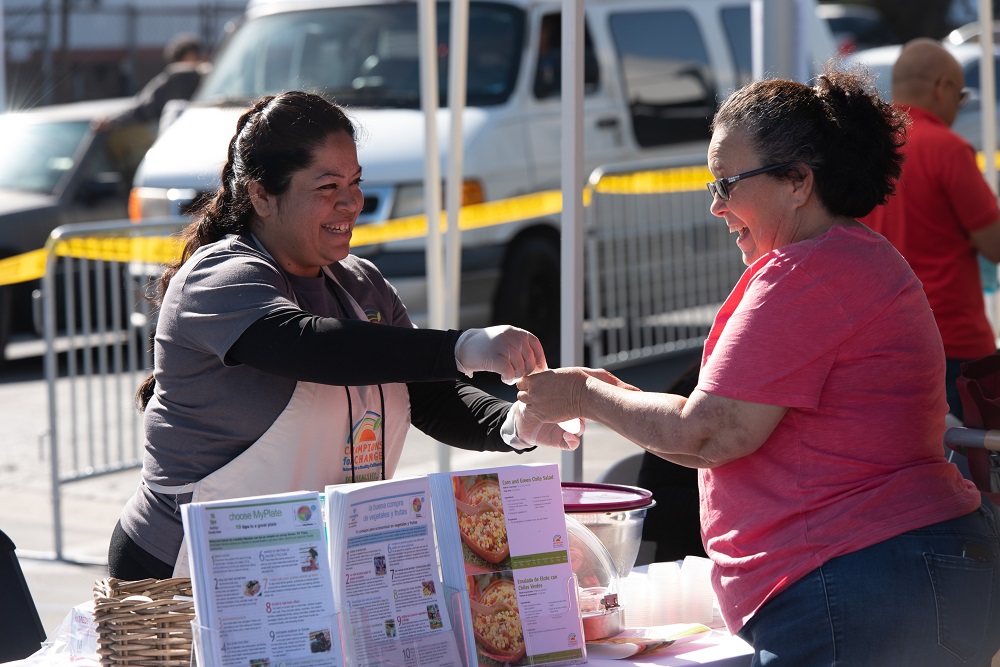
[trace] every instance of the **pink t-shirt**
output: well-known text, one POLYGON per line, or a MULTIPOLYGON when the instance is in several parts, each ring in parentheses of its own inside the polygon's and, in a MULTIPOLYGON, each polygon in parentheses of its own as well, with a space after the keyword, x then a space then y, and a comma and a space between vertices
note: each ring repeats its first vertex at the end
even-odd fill
POLYGON ((749 402, 786 406, 790 408, 766 442, 753 453, 723 466, 700 471, 702 531, 708 555, 714 560, 713 582, 728 628, 735 633, 767 599, 826 561, 913 529, 966 514, 980 505, 980 494, 945 457, 942 442, 945 425, 944 356, 941 339, 921 285, 899 253, 884 238, 863 227, 836 226, 819 237, 789 245, 765 255, 747 269, 718 314, 706 344, 698 388, 708 393, 749 402))

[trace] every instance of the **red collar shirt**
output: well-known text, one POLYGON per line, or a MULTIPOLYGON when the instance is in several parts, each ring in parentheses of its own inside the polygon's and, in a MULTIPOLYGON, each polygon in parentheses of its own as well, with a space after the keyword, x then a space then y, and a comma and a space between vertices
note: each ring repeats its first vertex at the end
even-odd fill
POLYGON ((989 355, 996 351, 995 337, 986 314, 976 250, 969 234, 1000 220, 997 198, 987 184, 977 164, 974 149, 939 118, 918 107, 902 107, 912 118, 904 151, 905 160, 895 195, 861 221, 886 237, 906 259, 923 285, 942 338, 946 357, 954 359, 969 359, 989 355))

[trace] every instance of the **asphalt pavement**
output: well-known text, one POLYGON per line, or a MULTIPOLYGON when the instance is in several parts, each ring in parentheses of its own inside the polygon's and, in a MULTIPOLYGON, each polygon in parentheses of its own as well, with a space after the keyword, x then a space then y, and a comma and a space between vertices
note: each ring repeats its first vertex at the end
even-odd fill
MULTIPOLYGON (((137 487, 139 470, 128 470, 62 486, 62 560, 55 560, 51 473, 45 433, 48 422, 47 394, 40 359, 32 358, 13 361, 0 371, 0 502, 0 529, 14 542, 18 559, 45 630, 52 634, 74 606, 92 599, 93 582, 106 576, 107 545, 121 508, 137 487)), ((529 462, 561 463, 563 453, 553 450, 536 451, 522 455, 468 452, 444 447, 417 430, 411 428, 396 476, 421 474, 442 469, 460 470, 529 462)), ((582 481, 595 481, 611 464, 642 449, 602 426, 591 422, 584 435, 582 481)), ((615 370, 621 378, 645 390, 660 391, 671 385, 696 357, 689 353, 615 370)), ((479 383, 494 394, 511 399, 515 390, 500 383, 484 380, 479 383)))

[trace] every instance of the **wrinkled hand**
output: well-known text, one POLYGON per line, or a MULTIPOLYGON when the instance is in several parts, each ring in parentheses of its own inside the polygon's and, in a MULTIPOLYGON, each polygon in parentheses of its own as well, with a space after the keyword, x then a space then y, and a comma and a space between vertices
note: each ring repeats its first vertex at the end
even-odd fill
POLYGON ((557 424, 543 422, 526 413, 524 403, 517 401, 512 405, 501 433, 505 442, 518 448, 529 446, 539 446, 550 447, 563 450, 574 450, 579 446, 581 437, 585 429, 582 421, 577 433, 570 433, 557 424))
POLYGON ((641 389, 622 380, 607 370, 603 369, 582 368, 582 370, 590 376, 606 383, 611 384, 617 387, 631 391, 642 391, 641 389))
POLYGON ((526 414, 542 422, 561 422, 576 418, 583 418, 583 404, 588 379, 593 378, 630 391, 641 391, 637 388, 622 381, 611 373, 603 369, 594 369, 579 367, 571 367, 540 371, 522 378, 517 384, 519 390, 517 399, 526 405, 526 414))
POLYGON ((470 377, 476 371, 487 371, 499 374, 504 383, 513 384, 517 379, 546 366, 544 352, 540 342, 534 335, 525 330, 507 325, 499 325, 482 329, 469 329, 460 336, 455 347, 455 357, 459 371, 470 377))

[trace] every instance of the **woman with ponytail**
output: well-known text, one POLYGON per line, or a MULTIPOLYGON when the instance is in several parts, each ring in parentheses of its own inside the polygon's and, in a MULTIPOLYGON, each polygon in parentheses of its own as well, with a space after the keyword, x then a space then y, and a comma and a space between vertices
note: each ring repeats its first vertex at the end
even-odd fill
POLYGON ((158 321, 154 343, 154 372, 138 391, 137 400, 144 414, 145 452, 141 484, 122 512, 108 548, 110 576, 131 580, 185 575, 187 568, 179 508, 182 503, 307 489, 322 490, 326 485, 391 478, 411 423, 445 444, 481 451, 520 451, 538 445, 572 450, 580 439, 557 426, 525 418, 523 406, 498 399, 458 380, 477 371, 498 373, 507 383, 546 366, 541 344, 530 332, 507 326, 457 331, 415 329, 395 291, 372 263, 350 254, 351 233, 363 203, 354 125, 341 108, 316 94, 294 91, 261 99, 239 118, 215 196, 205 202, 183 235, 183 255, 160 278, 158 321))
POLYGON ((891 243, 856 220, 891 195, 900 172, 906 117, 876 95, 864 75, 828 68, 813 86, 786 80, 759 80, 733 93, 716 112, 708 155, 712 212, 733 232, 747 269, 719 311, 706 342, 698 382, 690 397, 627 390, 605 372, 579 368, 544 371, 521 379, 519 395, 529 415, 553 421, 580 417, 597 420, 667 461, 698 469, 702 542, 713 563, 712 580, 726 625, 754 647, 753 666, 988 667, 1000 644, 1000 546, 995 517, 977 490, 945 456, 945 360, 941 339, 919 280, 891 243))

